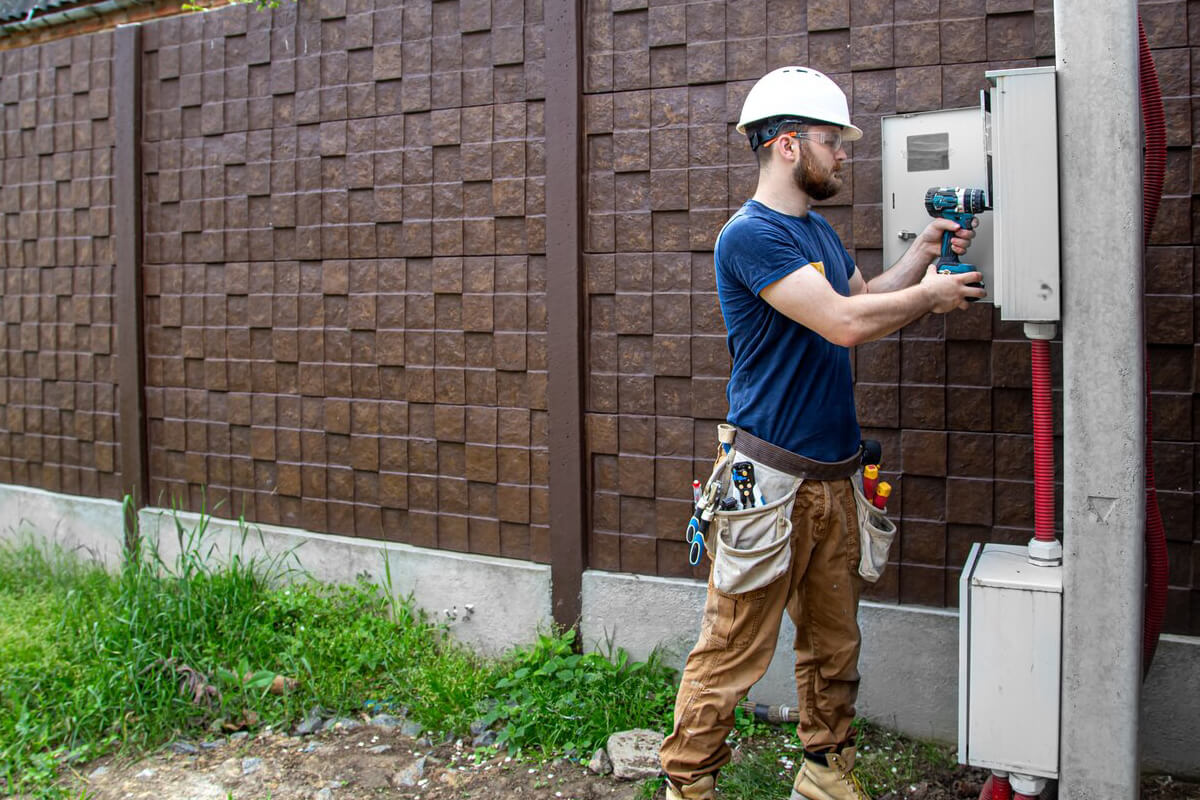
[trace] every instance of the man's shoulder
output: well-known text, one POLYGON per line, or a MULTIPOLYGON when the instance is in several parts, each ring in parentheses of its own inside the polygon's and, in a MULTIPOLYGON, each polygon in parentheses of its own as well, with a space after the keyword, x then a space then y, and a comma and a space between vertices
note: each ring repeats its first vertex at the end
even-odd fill
POLYGON ((767 232, 781 230, 781 225, 770 210, 750 200, 740 208, 725 224, 718 239, 718 246, 740 248, 767 232))

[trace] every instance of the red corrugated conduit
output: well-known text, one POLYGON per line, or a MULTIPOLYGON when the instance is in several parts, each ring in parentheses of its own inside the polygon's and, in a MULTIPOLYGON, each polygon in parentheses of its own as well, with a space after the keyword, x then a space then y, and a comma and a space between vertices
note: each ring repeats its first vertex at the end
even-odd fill
MULTIPOLYGON (((1143 676, 1147 673, 1152 662, 1165 615, 1168 580, 1168 556, 1164 528, 1156 493, 1153 462, 1150 367, 1148 354, 1144 352, 1145 368, 1145 461, 1146 527, 1145 533, 1147 586, 1143 630, 1143 676)), ((1166 160, 1165 116, 1157 73, 1140 14, 1138 19, 1140 47, 1139 60, 1140 96, 1145 139, 1143 201, 1143 247, 1148 246, 1162 194, 1166 160)))
POLYGON ((1035 538, 1040 541, 1055 541, 1054 456, 1053 441, 1053 415, 1049 343, 1046 339, 1032 339, 1031 343, 1032 369, 1033 441, 1034 454, 1035 538))

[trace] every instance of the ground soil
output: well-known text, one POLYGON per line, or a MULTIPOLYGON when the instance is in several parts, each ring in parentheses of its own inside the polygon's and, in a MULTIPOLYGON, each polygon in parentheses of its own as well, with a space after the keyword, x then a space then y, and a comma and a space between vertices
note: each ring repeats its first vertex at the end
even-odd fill
MULTIPOLYGON (((335 730, 304 737, 267 733, 197 746, 195 753, 180 753, 167 749, 134 761, 111 758, 78 768, 64 780, 72 796, 100 800, 363 800, 382 798, 422 798, 426 800, 502 800, 506 798, 546 798, 550 800, 634 800, 641 795, 641 784, 593 774, 583 765, 563 760, 540 763, 499 756, 479 758, 461 742, 436 745, 404 735, 398 729, 367 726, 346 730, 335 730)), ((954 800, 978 797, 984 773, 959 767, 876 800, 954 800)), ((1200 786, 1160 777, 1143 781, 1143 800, 1200 800, 1200 786)), ((185 743, 176 749, 190 749, 185 743)))

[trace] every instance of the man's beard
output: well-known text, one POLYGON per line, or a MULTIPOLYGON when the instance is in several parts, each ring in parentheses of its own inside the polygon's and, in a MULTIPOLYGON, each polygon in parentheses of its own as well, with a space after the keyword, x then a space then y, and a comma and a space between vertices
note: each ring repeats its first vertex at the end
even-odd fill
POLYGON ((805 148, 801 150, 801 159, 793 169, 793 177, 796 185, 812 199, 818 201, 824 200, 833 196, 840 190, 843 182, 841 176, 834 169, 820 174, 805 148))

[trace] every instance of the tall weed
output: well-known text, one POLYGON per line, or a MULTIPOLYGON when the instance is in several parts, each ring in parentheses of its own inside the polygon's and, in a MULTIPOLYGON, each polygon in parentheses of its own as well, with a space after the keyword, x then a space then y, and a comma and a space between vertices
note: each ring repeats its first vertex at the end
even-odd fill
POLYGON ((533 646, 518 649, 495 684, 495 707, 483 720, 502 725, 496 743, 519 751, 536 746, 547 754, 563 753, 586 756, 603 745, 612 732, 634 728, 670 729, 674 695, 673 671, 664 665, 657 651, 645 662, 632 662, 626 651, 581 654, 574 652, 575 632, 571 630, 555 635, 541 635, 533 646))

